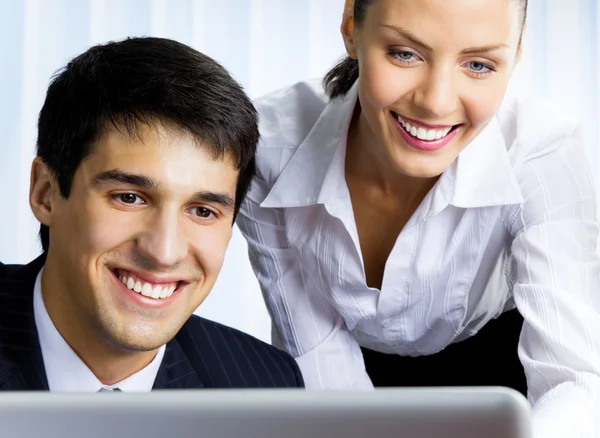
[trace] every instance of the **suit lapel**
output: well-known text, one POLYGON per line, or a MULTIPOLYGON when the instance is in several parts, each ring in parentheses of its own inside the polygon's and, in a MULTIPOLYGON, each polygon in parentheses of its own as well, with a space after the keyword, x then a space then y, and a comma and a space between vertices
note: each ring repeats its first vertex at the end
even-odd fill
MULTIPOLYGON (((48 390, 48 384, 36 327, 33 309, 33 292, 36 278, 45 261, 45 257, 41 256, 28 265, 16 267, 5 267, 5 274, 0 279, 0 390, 10 391, 33 390, 48 390)), ((152 389, 201 388, 205 386, 198 371, 192 364, 185 351, 192 353, 196 351, 186 325, 184 325, 176 337, 167 344, 164 356, 152 389)))
POLYGON ((36 278, 45 261, 45 257, 41 256, 28 265, 16 267, 7 267, 8 271, 0 280, 0 390, 48 390, 48 385, 33 312, 33 291, 36 278))
MULTIPOLYGON (((181 332, 171 341, 167 344, 164 357, 156 377, 153 390, 164 389, 186 389, 201 388, 205 386, 201 380, 196 369, 192 365, 178 340, 181 336, 181 332)), ((186 330, 185 324, 181 331, 186 330)))

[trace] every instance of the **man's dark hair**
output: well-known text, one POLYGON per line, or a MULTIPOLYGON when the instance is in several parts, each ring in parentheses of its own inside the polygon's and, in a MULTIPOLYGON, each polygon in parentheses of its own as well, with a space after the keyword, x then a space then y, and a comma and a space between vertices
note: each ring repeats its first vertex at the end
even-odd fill
MULTIPOLYGON (((239 171, 236 194, 234 219, 249 188, 255 172, 255 153, 259 137, 257 113, 251 101, 237 82, 214 60, 183 44, 169 39, 145 37, 128 39, 95 46, 70 61, 51 81, 39 116, 38 129, 37 153, 55 175, 62 197, 68 198, 75 172, 82 161, 92 152, 95 142, 111 124, 131 136, 139 135, 141 126, 163 121, 172 123, 193 135, 195 139, 210 149, 216 159, 231 158, 239 171)), ((49 249, 49 228, 43 225, 39 232, 44 253, 49 249)))

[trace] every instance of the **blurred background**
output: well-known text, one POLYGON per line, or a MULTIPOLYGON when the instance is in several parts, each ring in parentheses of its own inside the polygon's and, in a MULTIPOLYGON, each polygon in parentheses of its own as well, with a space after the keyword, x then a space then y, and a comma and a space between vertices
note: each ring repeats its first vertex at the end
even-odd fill
MULTIPOLYGON (((28 203, 29 171, 36 139, 36 121, 50 77, 70 59, 95 44, 132 36, 158 36, 171 38, 190 45, 219 61, 245 88, 252 99, 303 79, 322 76, 344 53, 339 27, 344 0, 0 0, 0 177, 0 261, 7 263, 27 263, 41 252, 37 236, 39 226, 30 211, 28 203)), ((529 17, 522 60, 508 93, 545 97, 582 123, 585 133, 586 149, 598 183, 600 179, 599 125, 600 83, 599 61, 600 31, 598 27, 600 8, 595 0, 530 0, 529 17)), ((245 243, 236 228, 218 284, 197 313, 245 331, 266 341, 270 341, 270 322, 256 281, 249 265, 245 243)))

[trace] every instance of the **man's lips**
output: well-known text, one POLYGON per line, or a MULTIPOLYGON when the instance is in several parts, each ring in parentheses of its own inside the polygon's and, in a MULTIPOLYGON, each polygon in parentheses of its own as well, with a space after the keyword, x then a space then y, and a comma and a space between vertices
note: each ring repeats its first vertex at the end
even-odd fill
POLYGON ((185 278, 181 276, 177 276, 157 275, 147 272, 139 270, 124 268, 113 268, 113 270, 118 276, 125 275, 133 276, 145 282, 155 284, 166 284, 182 282, 189 283, 185 278))
POLYGON ((111 271, 120 282, 128 289, 149 298, 158 299, 166 299, 185 288, 189 282, 173 276, 167 277, 161 277, 146 273, 135 272, 123 269, 112 269, 111 271))

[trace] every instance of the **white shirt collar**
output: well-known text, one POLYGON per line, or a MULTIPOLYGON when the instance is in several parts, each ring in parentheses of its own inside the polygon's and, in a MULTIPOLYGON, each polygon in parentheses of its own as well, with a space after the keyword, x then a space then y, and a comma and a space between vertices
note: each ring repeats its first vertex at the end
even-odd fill
MULTIPOLYGON (((358 94, 358 80, 345 97, 330 100, 305 139, 299 146, 267 196, 260 205, 264 207, 285 208, 327 203, 344 175, 343 169, 344 163, 346 137, 358 94)), ((422 211, 427 217, 436 214, 449 204, 459 207, 468 208, 502 205, 519 204, 523 202, 523 196, 514 171, 509 159, 509 148, 505 140, 498 117, 494 117, 483 131, 460 153, 458 157, 440 178, 422 211)))
POLYGON ((41 283, 42 269, 36 279, 34 290, 34 316, 46 373, 50 391, 57 392, 98 392, 102 387, 110 389, 117 388, 124 392, 146 392, 151 391, 165 352, 165 345, 160 347, 153 361, 140 371, 121 381, 109 387, 102 384, 92 372, 70 347, 55 327, 45 307, 42 295, 41 283))

